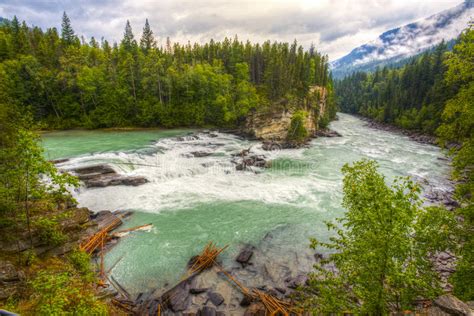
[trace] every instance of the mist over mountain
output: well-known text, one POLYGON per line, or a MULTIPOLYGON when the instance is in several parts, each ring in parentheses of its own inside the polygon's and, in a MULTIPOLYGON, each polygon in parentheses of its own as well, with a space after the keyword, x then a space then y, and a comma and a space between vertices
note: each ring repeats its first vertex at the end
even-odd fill
POLYGON ((466 0, 466 1, 450 9, 438 13, 426 18, 410 24, 390 30, 382 34, 375 40, 354 49, 347 55, 332 62, 331 65, 334 78, 341 78, 355 71, 370 71, 382 66, 398 62, 409 57, 419 54, 435 45, 439 44, 442 40, 449 41, 457 37, 474 17, 474 0, 466 0))

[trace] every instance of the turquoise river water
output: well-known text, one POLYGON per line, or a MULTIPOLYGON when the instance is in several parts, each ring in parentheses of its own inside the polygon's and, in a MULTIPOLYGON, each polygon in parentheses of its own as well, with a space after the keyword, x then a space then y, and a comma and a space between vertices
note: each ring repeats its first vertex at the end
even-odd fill
POLYGON ((244 140, 229 134, 219 133, 211 134, 196 130, 199 140, 188 136, 190 130, 96 131, 68 131, 43 134, 43 141, 48 159, 71 158, 58 166, 65 169, 99 163, 109 163, 121 174, 145 176, 150 182, 139 187, 119 186, 87 189, 82 187, 73 192, 80 205, 95 211, 106 210, 132 210, 136 213, 126 221, 125 228, 150 223, 154 225, 150 231, 140 231, 123 238, 106 256, 107 267, 119 262, 110 273, 131 292, 136 293, 177 281, 185 270, 187 260, 211 240, 220 245, 229 244, 230 248, 222 257, 229 261, 243 243, 259 244, 267 233, 273 232, 272 247, 275 253, 283 254, 290 250, 307 249, 310 237, 325 239, 329 237, 324 222, 341 216, 344 211, 341 206, 342 194, 342 176, 340 170, 343 165, 362 158, 378 160, 381 170, 389 180, 396 176, 408 175, 430 187, 439 190, 448 190, 449 167, 440 150, 434 146, 413 142, 404 136, 367 127, 363 121, 350 115, 340 114, 338 120, 331 123, 331 128, 341 133, 343 137, 314 139, 309 148, 267 152, 262 150, 259 142, 244 140), (231 155, 250 147, 252 153, 264 155, 274 163, 271 168, 236 172, 231 155), (190 152, 209 151, 210 156, 195 159, 190 152))

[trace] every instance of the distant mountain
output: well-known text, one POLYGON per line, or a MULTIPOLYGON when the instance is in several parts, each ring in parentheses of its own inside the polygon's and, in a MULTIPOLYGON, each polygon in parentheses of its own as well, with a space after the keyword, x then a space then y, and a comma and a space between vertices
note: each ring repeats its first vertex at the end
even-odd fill
POLYGON ((455 7, 441 12, 419 21, 400 27, 390 30, 382 34, 375 40, 352 50, 349 54, 332 62, 331 65, 334 78, 341 78, 355 71, 370 71, 376 69, 377 67, 396 63, 411 56, 417 55, 439 43, 443 40, 449 41, 457 37, 474 17, 474 0, 466 0, 465 2, 455 7))

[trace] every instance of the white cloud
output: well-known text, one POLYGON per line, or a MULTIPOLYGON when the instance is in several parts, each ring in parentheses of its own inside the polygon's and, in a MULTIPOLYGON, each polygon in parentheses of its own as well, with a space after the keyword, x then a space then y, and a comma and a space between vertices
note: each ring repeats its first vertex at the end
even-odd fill
POLYGON ((235 1, 203 0, 199 1, 183 0, 136 0, 114 1, 110 0, 92 1, 80 1, 2 0, 0 7, 0 16, 8 18, 17 15, 29 23, 43 27, 60 26, 61 11, 67 11, 77 33, 88 38, 92 36, 99 38, 103 36, 112 41, 119 41, 122 37, 125 20, 130 19, 135 35, 139 37, 145 18, 148 18, 159 42, 164 43, 167 35, 174 41, 185 42, 206 42, 211 38, 219 40, 226 36, 238 35, 241 40, 261 41, 265 40, 292 41, 296 39, 307 48, 312 41, 321 52, 329 54, 331 60, 347 53, 353 48, 371 40, 384 31, 457 5, 461 0, 440 0, 436 1, 408 0, 361 0, 357 1, 343 0, 332 1, 326 0, 251 0, 235 1))

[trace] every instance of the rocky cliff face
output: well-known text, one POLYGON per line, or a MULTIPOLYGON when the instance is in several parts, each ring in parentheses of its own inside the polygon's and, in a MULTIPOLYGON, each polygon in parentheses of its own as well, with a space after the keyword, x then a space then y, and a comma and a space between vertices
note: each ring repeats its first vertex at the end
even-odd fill
POLYGON ((289 105, 284 108, 278 107, 278 110, 274 110, 263 112, 257 112, 249 115, 246 121, 244 132, 261 140, 268 141, 286 141, 292 117, 295 112, 302 109, 306 111, 307 115, 304 121, 304 125, 310 136, 314 135, 318 129, 318 120, 325 112, 326 106, 327 92, 325 87, 313 86, 309 93, 309 97, 304 100, 302 107, 289 105))

